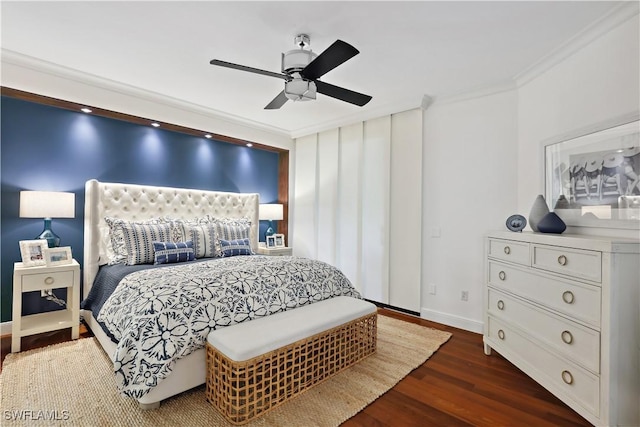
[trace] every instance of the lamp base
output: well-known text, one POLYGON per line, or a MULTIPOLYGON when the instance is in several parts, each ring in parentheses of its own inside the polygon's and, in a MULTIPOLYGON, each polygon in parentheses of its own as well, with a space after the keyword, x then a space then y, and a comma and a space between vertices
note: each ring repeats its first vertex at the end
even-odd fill
POLYGON ((51 228, 51 218, 44 218, 44 229, 40 235, 36 237, 36 239, 43 240, 47 240, 48 248, 59 247, 60 243, 60 237, 53 232, 51 228))
POLYGON ((275 232, 273 228, 272 220, 269 220, 269 224, 268 227, 265 232, 265 237, 270 236, 271 236, 276 233, 275 232))

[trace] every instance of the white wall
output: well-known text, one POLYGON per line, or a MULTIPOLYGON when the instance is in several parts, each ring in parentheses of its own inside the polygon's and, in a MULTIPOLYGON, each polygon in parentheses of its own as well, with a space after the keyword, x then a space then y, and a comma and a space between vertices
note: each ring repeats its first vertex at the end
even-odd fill
MULTIPOLYGON (((575 52, 534 79, 521 84, 518 94, 518 210, 528 212, 537 194, 544 194, 544 171, 542 143, 562 135, 571 135, 593 126, 635 112, 640 108, 639 21, 637 10, 635 15, 619 23, 611 30, 575 52)), ((629 236, 638 233, 627 230, 600 229, 576 227, 567 232, 629 236)))
POLYGON ((490 230, 503 229, 506 218, 515 213, 524 213, 515 211, 517 196, 517 143, 517 92, 513 89, 502 92, 456 102, 442 103, 436 102, 425 112, 423 162, 424 166, 423 197, 424 250, 422 260, 422 317, 439 322, 479 332, 482 330, 482 314, 484 273, 483 236, 490 230), (461 291, 468 291, 468 301, 461 301, 461 291), (435 285, 435 295, 429 291, 435 285))

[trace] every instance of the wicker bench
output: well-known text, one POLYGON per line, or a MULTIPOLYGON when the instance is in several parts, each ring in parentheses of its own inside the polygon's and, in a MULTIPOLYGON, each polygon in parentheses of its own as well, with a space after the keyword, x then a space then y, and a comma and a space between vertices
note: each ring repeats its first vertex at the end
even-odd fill
POLYGON ((377 311, 375 305, 365 301, 348 297, 337 297, 213 331, 208 335, 207 350, 207 371, 206 392, 207 400, 232 424, 243 424, 263 414, 304 391, 375 352, 377 333, 377 311))

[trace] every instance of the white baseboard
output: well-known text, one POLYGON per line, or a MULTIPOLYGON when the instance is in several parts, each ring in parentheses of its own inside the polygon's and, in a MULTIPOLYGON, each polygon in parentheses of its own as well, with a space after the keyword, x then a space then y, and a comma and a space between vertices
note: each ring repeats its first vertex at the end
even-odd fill
POLYGON ((454 315, 424 308, 421 308, 420 317, 431 321, 477 333, 483 333, 483 329, 484 325, 483 322, 454 315))
POLYGON ((11 334, 12 330, 12 322, 10 321, 6 321, 8 322, 4 322, 0 323, 0 335, 7 335, 11 334))

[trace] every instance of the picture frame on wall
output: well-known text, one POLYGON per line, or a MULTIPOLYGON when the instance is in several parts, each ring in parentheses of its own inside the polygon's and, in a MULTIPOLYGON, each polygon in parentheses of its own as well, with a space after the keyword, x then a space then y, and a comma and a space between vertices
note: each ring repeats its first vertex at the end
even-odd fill
POLYGON ((276 246, 276 240, 275 235, 271 235, 273 236, 267 236, 266 239, 266 247, 269 248, 275 248, 276 246))
POLYGON ((275 247, 285 247, 285 239, 284 234, 276 234, 272 235, 275 237, 275 247))
POLYGON ((545 198, 550 208, 569 226, 578 226, 640 229, 640 121, 636 118, 625 123, 603 127, 566 139, 544 144, 545 182, 545 198))
POLYGON ((47 264, 45 256, 46 251, 48 248, 48 244, 46 240, 43 239, 39 240, 25 240, 19 242, 22 262, 24 267, 46 266, 47 264))
POLYGON ((72 252, 70 247, 58 247, 56 248, 47 248, 45 251, 45 257, 47 266, 69 265, 73 262, 72 252))

